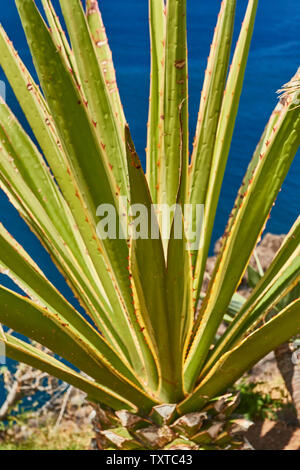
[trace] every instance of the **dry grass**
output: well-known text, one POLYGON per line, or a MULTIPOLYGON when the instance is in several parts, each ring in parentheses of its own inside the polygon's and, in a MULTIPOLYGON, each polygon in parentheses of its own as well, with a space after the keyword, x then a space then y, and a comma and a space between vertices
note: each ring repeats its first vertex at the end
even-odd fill
POLYGON ((18 418, 17 423, 11 426, 5 435, 5 439, 0 443, 0 450, 85 450, 89 449, 90 443, 93 433, 90 425, 85 421, 79 424, 68 419, 62 421, 58 429, 55 429, 55 420, 51 418, 47 420, 34 417, 34 415, 28 414, 18 418))

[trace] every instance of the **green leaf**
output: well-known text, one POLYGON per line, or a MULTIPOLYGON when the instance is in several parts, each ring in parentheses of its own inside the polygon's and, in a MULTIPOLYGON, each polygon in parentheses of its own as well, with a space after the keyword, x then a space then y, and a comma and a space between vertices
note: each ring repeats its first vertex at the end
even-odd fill
POLYGON ((96 48, 96 53, 101 70, 104 77, 107 88, 112 104, 115 116, 120 125, 120 130, 123 136, 123 132, 126 122, 116 80, 116 75, 112 58, 112 53, 109 46, 107 37, 101 14, 97 0, 86 0, 86 16, 93 41, 96 48))
POLYGON ((183 414, 188 413, 196 409, 200 409, 212 398, 219 395, 231 385, 264 356, 289 339, 300 332, 300 300, 298 299, 289 305, 278 315, 246 338, 233 349, 223 355, 200 384, 195 389, 192 394, 183 401, 178 407, 178 411, 183 414))
MULTIPOLYGON (((189 183, 190 181, 189 196, 191 204, 205 204, 212 167, 212 162, 224 93, 228 71, 235 15, 236 0, 226 0, 221 3, 221 7, 210 51, 201 98, 200 106, 193 152, 189 172, 190 174, 189 183)), ((193 253, 193 263, 195 259, 197 253, 193 253)))
MULTIPOLYGON (((68 280, 70 286, 81 304, 107 338, 127 356, 128 354, 121 338, 124 331, 124 321, 115 321, 117 309, 113 310, 105 292, 97 280, 92 263, 86 253, 86 249, 76 230, 76 225, 65 202, 56 186, 42 157, 7 107, 3 102, 0 106, 0 133, 2 144, 0 151, 0 178, 1 186, 25 220, 51 254, 58 268, 68 280), (115 332, 116 326, 120 333, 115 332)), ((108 279, 111 290, 115 296, 114 289, 110 279, 108 279)), ((101 279, 109 277, 105 269, 101 279)), ((112 305, 117 305, 115 300, 112 305)))
MULTIPOLYGON (((234 341, 239 338, 246 332, 247 326, 249 326, 249 318, 254 309, 259 306, 262 313, 264 312, 264 308, 267 308, 273 300, 277 298, 285 288, 289 288, 290 284, 297 275, 297 265, 298 261, 297 250, 299 251, 300 233, 300 215, 289 232, 269 267, 246 301, 242 305, 232 322, 218 342, 203 370, 203 374, 210 369, 211 365, 225 352, 229 349, 234 341)), ((259 317, 259 312, 258 314, 255 318, 259 317)))
MULTIPOLYGON (((26 299, 0 286, 0 321, 6 326, 40 343, 66 359, 72 364, 102 384, 133 402, 139 407, 145 408, 153 406, 153 400, 132 382, 122 375, 121 371, 125 370, 121 362, 106 343, 98 337, 97 348, 92 344, 87 335, 83 337, 74 324, 76 319, 59 314, 53 314, 48 309, 41 307, 26 299), (116 368, 112 366, 106 357, 115 362, 116 368), (101 354, 101 349, 106 355, 101 354)), ((81 321, 78 315, 77 322, 81 321)))
POLYGON ((258 1, 259 0, 249 0, 247 9, 236 48, 234 54, 227 81, 221 109, 216 138, 210 171, 210 175, 205 198, 205 212, 203 226, 206 229, 202 231, 200 243, 200 248, 197 257, 194 274, 194 288, 197 293, 197 299, 199 298, 205 269, 206 260, 208 255, 213 227, 222 184, 228 156, 232 139, 244 77, 252 36, 258 1))
MULTIPOLYGON (((30 141, 7 106, 2 101, 0 107, 1 121, 5 135, 2 134, 2 143, 9 137, 13 140, 8 148, 12 151, 12 142, 16 148, 13 155, 3 156, 6 169, 4 182, 2 164, 2 188, 30 227, 36 234, 51 253, 62 235, 65 245, 57 252, 53 253, 54 260, 60 271, 67 272, 71 287, 83 306, 88 310, 94 320, 98 325, 97 310, 108 310, 112 316, 112 310, 103 293, 103 288, 99 281, 93 265, 86 252, 86 248, 81 239, 78 227, 85 232, 83 236, 93 256, 93 261, 98 260, 96 264, 98 275, 101 271, 101 280, 115 312, 120 301, 105 266, 99 257, 99 247, 95 241, 96 237, 95 231, 87 221, 88 215, 82 200, 78 197, 79 189, 72 176, 61 146, 53 121, 43 97, 17 53, 0 25, 0 45, 1 51, 0 62, 10 83, 13 87, 15 93, 58 182, 63 189, 73 213, 76 213, 76 224, 69 208, 52 180, 41 156, 30 141), (41 221, 42 208, 34 206, 36 197, 47 212, 48 216, 52 218, 53 224, 58 228, 60 235, 54 230, 52 237, 41 221), (93 287, 89 286, 77 269, 76 277, 72 276, 75 261, 80 262, 82 258, 81 266, 93 287), (71 271, 62 259, 67 255, 66 245, 71 248, 74 256, 71 271), (25 190, 24 171, 29 175, 33 186, 25 190), (9 163, 12 163, 10 170, 11 178, 7 174, 9 163), (35 214, 35 220, 31 219, 30 214, 35 214), (78 245, 74 247, 74 235, 78 245), (24 208, 26 193, 28 197, 24 208), (35 195, 31 193, 35 189, 35 195)), ((120 318, 113 324, 117 325, 121 322, 120 318)))
MULTIPOLYGON (((128 195, 127 166, 125 148, 123 140, 123 127, 120 126, 115 115, 113 103, 110 97, 110 93, 106 85, 104 71, 99 64, 93 39, 89 30, 87 20, 80 0, 60 0, 61 9, 65 19, 80 77, 83 90, 87 100, 87 105, 95 125, 95 130, 98 137, 101 142, 103 158, 106 162, 106 166, 112 173, 116 180, 115 191, 124 196, 128 195)), ((103 201, 99 198, 98 203, 103 201)))
POLYGON ((181 207, 178 203, 174 216, 168 248, 167 261, 166 292, 169 316, 169 333, 171 340, 171 345, 176 363, 176 368, 181 372, 183 368, 184 359, 188 348, 194 319, 194 312, 192 292, 192 268, 188 242, 185 235, 185 229, 183 216, 181 211, 181 207), (177 237, 176 230, 181 225, 181 236, 177 237))
POLYGON ((290 290, 287 294, 288 295, 283 296, 274 308, 274 310, 277 314, 279 312, 289 304, 300 297, 300 283, 299 281, 297 285, 290 290))
POLYGON ((134 411, 138 410, 134 405, 112 391, 83 376, 48 354, 21 340, 10 335, 6 334, 4 340, 8 357, 17 361, 22 362, 41 370, 62 380, 87 393, 89 399, 96 402, 102 403, 116 410, 123 409, 134 411))
POLYGON ((159 232, 156 216, 153 212, 151 197, 147 183, 141 164, 134 147, 128 127, 126 127, 125 132, 129 173, 131 200, 131 207, 136 204, 147 211, 142 220, 143 228, 147 220, 147 234, 131 237, 130 244, 130 270, 132 274, 132 279, 145 325, 151 337, 153 345, 157 353, 161 375, 160 396, 162 400, 174 401, 180 392, 181 384, 181 370, 174 357, 174 350, 169 332, 169 320, 166 294, 166 268, 162 242, 159 232), (156 233, 157 237, 152 235, 156 233))
POLYGON ((218 358, 245 336, 249 330, 253 330, 261 321, 265 321, 268 317, 268 313, 271 312, 276 305, 280 305, 280 300, 289 297, 289 293, 299 284, 300 272, 300 250, 298 249, 290 258, 282 268, 282 269, 275 273, 269 284, 258 294, 262 280, 257 286, 253 293, 246 301, 225 332, 219 340, 209 356, 201 373, 201 377, 205 376, 209 371, 218 358))
POLYGON ((71 49, 65 34, 62 28, 59 18, 56 14, 52 4, 50 0, 42 0, 42 4, 47 18, 54 41, 61 52, 65 60, 66 64, 72 71, 72 72, 76 78, 77 83, 80 84, 80 80, 78 74, 77 66, 75 60, 73 52, 71 49))
POLYGON ((158 202, 171 206, 176 203, 179 185, 181 180, 181 191, 182 195, 181 200, 186 200, 187 184, 188 156, 188 88, 187 45, 186 18, 186 0, 168 0, 166 4, 166 35, 165 58, 164 93, 163 129, 164 133, 164 142, 163 144, 164 154, 159 171, 161 175, 158 190, 158 202))
POLYGON ((97 349, 111 363, 135 383, 137 383, 134 376, 127 366, 124 369, 123 365, 114 349, 111 349, 103 338, 99 334, 65 299, 50 282, 24 249, 14 240, 0 223, 0 266, 5 274, 11 278, 35 303, 51 311, 55 317, 60 318, 63 322, 68 323, 75 329, 76 333, 74 337, 74 341, 80 341, 80 345, 84 346, 87 341, 91 343, 97 352, 97 349))
POLYGON ((51 162, 51 167, 67 202, 68 202, 96 269, 99 277, 103 282, 114 299, 112 305, 116 305, 116 310, 121 309, 118 321, 122 322, 128 332, 124 337, 132 362, 137 368, 138 372, 142 375, 144 371, 143 359, 137 351, 137 341, 138 329, 135 324, 135 318, 132 309, 129 278, 127 268, 128 248, 125 239, 99 239, 96 230, 97 221, 96 214, 99 204, 104 203, 116 208, 117 214, 119 209, 118 199, 119 193, 115 194, 115 185, 113 176, 107 162, 105 150, 99 142, 89 109, 75 83, 60 54, 57 50, 50 34, 32 0, 16 0, 19 11, 34 59, 38 75, 64 148, 68 164, 66 174, 56 173, 51 162), (68 175, 74 178, 71 184, 68 180, 68 175))
POLYGON ((255 287, 261 278, 260 274, 250 265, 247 268, 248 279, 248 283, 249 287, 254 288, 256 288, 255 287))
POLYGON ((245 314, 242 328, 245 329, 249 328, 253 329, 260 320, 268 318, 268 313, 272 311, 276 304, 298 285, 300 280, 300 250, 299 248, 278 274, 272 281, 268 287, 268 290, 263 293, 248 309, 245 314))
POLYGON ((243 296, 237 293, 235 293, 232 298, 230 303, 228 307, 228 311, 229 315, 231 315, 235 316, 239 311, 242 307, 246 300, 243 296))
POLYGON ((200 320, 197 326, 197 332, 186 363, 186 378, 189 388, 194 383, 202 368, 208 353, 210 345, 231 299, 241 280, 250 258, 268 218, 270 211, 300 144, 300 114, 299 109, 292 105, 292 97, 289 102, 279 103, 277 109, 280 114, 280 118, 271 138, 266 145, 266 151, 261 156, 254 171, 252 180, 243 196, 241 204, 235 215, 222 247, 211 281, 206 297, 201 307, 200 320), (247 228, 252 227, 250 232, 247 228))
POLYGON ((151 47, 151 78, 148 125, 147 148, 147 178, 153 203, 158 203, 159 184, 161 183, 161 172, 164 159, 164 139, 163 135, 164 129, 164 85, 165 63, 165 42, 166 28, 165 5, 164 0, 149 0, 149 19, 151 47))
POLYGON ((101 202, 109 203, 115 206, 117 201, 113 192, 114 187, 112 179, 104 162, 104 155, 98 142, 92 121, 80 94, 76 87, 71 74, 67 69, 53 42, 52 38, 32 0, 16 1, 33 56, 42 87, 51 111, 72 169, 76 171, 77 180, 81 190, 84 195, 84 199, 91 213, 96 215, 96 209, 101 202), (99 177, 101 177, 101 185, 99 185, 99 177), (56 80, 52 80, 55 73, 56 80), (89 158, 83 157, 89 154, 89 158))

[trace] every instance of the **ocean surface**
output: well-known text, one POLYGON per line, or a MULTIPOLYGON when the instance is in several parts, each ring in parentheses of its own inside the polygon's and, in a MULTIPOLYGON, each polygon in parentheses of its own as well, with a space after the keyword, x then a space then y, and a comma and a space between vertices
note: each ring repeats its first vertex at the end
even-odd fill
MULTIPOLYGON (((253 39, 235 131, 218 210, 213 237, 213 243, 222 235, 228 216, 233 205, 236 194, 250 159, 270 114, 277 102, 276 91, 293 76, 300 64, 300 0, 261 0, 259 5, 253 39)), ((127 119, 130 125, 140 157, 145 163, 146 129, 148 109, 149 79, 150 68, 147 0, 100 0, 100 4, 114 58, 119 87, 127 119)), ((189 83, 190 129, 192 139, 194 132, 206 62, 220 4, 220 0, 188 0, 189 83)), ((76 304, 62 277, 53 266, 49 257, 3 194, 0 194, 1 221, 39 264, 50 279, 72 302, 76 304)), ((300 163, 298 154, 279 195, 267 226, 267 230, 277 234, 286 233, 299 213, 300 185, 300 163)), ((22 58, 33 74, 32 61, 14 1, 1 2, 0 20, 22 58)), ((7 102, 29 132, 28 126, 7 82, 7 102)), ((238 0, 234 44, 237 37, 247 3, 246 0, 238 0)), ((0 281, 11 287, 12 283, 1 275, 0 281)), ((0 80, 6 80, 0 69, 0 80)), ((58 7, 59 1, 55 0, 54 5, 58 7)))

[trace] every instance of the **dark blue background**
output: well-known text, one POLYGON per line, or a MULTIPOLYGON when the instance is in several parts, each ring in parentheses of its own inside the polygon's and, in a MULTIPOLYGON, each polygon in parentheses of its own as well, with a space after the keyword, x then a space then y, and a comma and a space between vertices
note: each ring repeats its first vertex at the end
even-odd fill
MULTIPOLYGON (((222 234, 245 170, 270 114, 276 103, 276 90, 286 83, 295 72, 299 64, 300 38, 299 34, 300 16, 300 7, 299 0, 264 0, 260 2, 254 34, 237 123, 220 201, 213 238, 213 242, 222 234)), ((147 0, 100 0, 100 4, 114 57, 120 91, 128 121, 131 127, 140 156, 145 161, 144 150, 146 143, 146 127, 148 108, 149 78, 149 46, 147 0)), ((194 133, 204 72, 213 31, 221 0, 188 0, 188 24, 190 95, 190 121, 191 139, 194 133)), ((71 300, 72 296, 60 275, 50 261, 49 257, 9 203, 4 195, 0 195, 1 220, 11 232, 24 246, 39 264, 48 276, 71 300)), ((298 157, 293 164, 272 213, 267 230, 276 233, 286 233, 299 213, 299 192, 300 166, 298 157)), ((18 14, 13 0, 9 0, 1 4, 0 20, 22 58, 33 74, 32 63, 18 14)), ((29 130, 11 90, 8 88, 7 101, 24 125, 29 130)), ((243 0, 238 0, 235 42, 247 2, 243 0)), ((0 80, 6 80, 1 71, 0 80)), ((58 1, 54 0, 55 7, 58 7, 58 1)), ((10 281, 5 281, 6 285, 11 285, 10 281)))

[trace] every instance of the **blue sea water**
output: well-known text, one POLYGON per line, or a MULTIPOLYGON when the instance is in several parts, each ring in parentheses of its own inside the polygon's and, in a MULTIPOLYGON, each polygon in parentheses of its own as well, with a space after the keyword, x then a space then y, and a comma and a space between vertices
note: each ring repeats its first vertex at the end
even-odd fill
MULTIPOLYGON (((213 237, 213 242, 221 236, 248 163, 259 139, 270 114, 276 104, 276 90, 289 80, 300 64, 300 37, 299 33, 300 21, 300 0, 262 0, 259 5, 254 33, 237 122, 220 200, 213 237)), ((119 87, 127 119, 130 125, 137 149, 144 163, 145 161, 146 131, 150 64, 149 49, 147 0, 100 0, 100 4, 114 57, 119 87)), ((202 83, 210 44, 221 0, 187 0, 188 8, 188 17, 190 130, 192 138, 194 133, 202 83)), ((71 301, 75 302, 62 277, 52 264, 48 255, 9 203, 2 193, 0 199, 1 221, 41 266, 47 275, 71 301)), ((292 166, 277 200, 267 227, 268 231, 275 233, 286 233, 299 213, 300 179, 299 153, 292 166)), ((0 12, 0 21, 26 64, 34 74, 29 52, 14 1, 3 2, 0 12)), ((7 102, 29 132, 28 126, 10 88, 7 83, 7 102)), ((235 43, 247 2, 243 0, 238 0, 236 23, 234 38, 235 43)), ((0 280, 12 288, 12 284, 1 276, 0 280)), ((0 80, 6 80, 1 70, 0 80)), ((58 7, 58 0, 54 0, 54 6, 58 7)))

